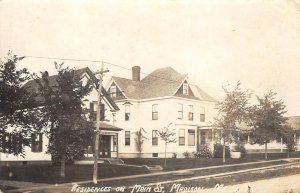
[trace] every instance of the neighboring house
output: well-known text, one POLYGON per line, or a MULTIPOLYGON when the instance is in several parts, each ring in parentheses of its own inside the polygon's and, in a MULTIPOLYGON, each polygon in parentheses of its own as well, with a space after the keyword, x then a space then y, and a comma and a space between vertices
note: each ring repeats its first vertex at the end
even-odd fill
POLYGON ((288 118, 287 120, 287 124, 289 125, 296 131, 294 135, 294 139, 296 143, 296 150, 299 151, 300 151, 300 116, 293 116, 289 117, 286 118, 288 118))
POLYGON ((182 75, 170 67, 162 68, 156 70, 142 79, 140 79, 140 67, 135 65, 132 69, 132 79, 113 76, 106 87, 107 91, 121 110, 114 117, 108 118, 114 122, 116 126, 123 128, 120 132, 119 145, 119 157, 160 157, 164 156, 164 142, 158 137, 157 132, 172 123, 170 128, 175 130, 177 142, 168 144, 167 155, 169 157, 176 154, 178 157, 182 157, 182 153, 186 151, 191 152, 196 152, 201 145, 212 145, 214 138, 212 134, 212 126, 213 118, 216 113, 214 108, 216 100, 209 95, 196 85, 191 84, 187 75, 182 75), (142 128, 146 131, 145 135, 147 138, 143 143, 141 155, 137 150, 136 139, 136 132, 142 128))
MULTIPOLYGON (((242 124, 238 126, 242 128, 240 137, 240 141, 245 144, 245 149, 246 149, 248 153, 264 153, 265 149, 265 145, 254 144, 252 138, 250 137, 251 129, 251 128, 244 124, 242 124)), ((295 133, 294 134, 294 141, 296 142, 295 149, 296 151, 300 151, 300 116, 293 116, 289 117, 285 117, 287 118, 286 125, 287 125, 291 126, 295 133)), ((275 139, 274 141, 270 141, 267 146, 268 147, 268 151, 269 153, 273 153, 286 152, 287 148, 285 144, 280 140, 276 141, 275 139)), ((236 146, 233 143, 232 146, 236 146)))
MULTIPOLYGON (((51 161, 51 155, 46 153, 48 142, 48 138, 44 135, 46 134, 38 133, 32 136, 32 142, 29 147, 27 146, 24 147, 25 151, 25 157, 11 155, 8 147, 5 151, 0 152, 0 160, 2 163, 6 161, 21 161, 25 163, 28 162, 38 162, 51 161)), ((100 126, 101 128, 101 134, 102 142, 101 140, 99 151, 100 157, 117 157, 118 144, 117 143, 118 134, 121 129, 108 124, 103 122, 100 126)), ((76 70, 76 75, 81 77, 83 84, 86 84, 88 80, 92 80, 93 84, 93 89, 91 93, 83 100, 84 104, 84 107, 88 108, 93 116, 91 116, 95 118, 98 95, 96 88, 98 88, 98 83, 97 79, 88 67, 82 69, 76 70)), ((101 119, 104 120, 110 114, 115 114, 119 109, 104 88, 102 86, 102 95, 101 106, 103 110, 101 113, 101 119)), ((38 83, 34 80, 32 80, 23 85, 31 92, 39 93, 39 88, 38 83)), ((17 143, 12 135, 8 135, 3 138, 4 143, 11 145, 23 145, 17 143)), ((53 87, 57 82, 57 75, 49 76, 50 83, 53 87)), ((43 99, 39 94, 35 99, 39 105, 43 105, 43 99)), ((92 157, 92 148, 87 146, 87 155, 92 157)), ((11 127, 8 131, 12 131, 17 128, 11 127)))

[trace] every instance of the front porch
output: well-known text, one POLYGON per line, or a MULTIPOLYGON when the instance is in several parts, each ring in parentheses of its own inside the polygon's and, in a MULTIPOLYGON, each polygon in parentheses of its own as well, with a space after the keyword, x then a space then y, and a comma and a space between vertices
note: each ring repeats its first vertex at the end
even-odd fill
POLYGON ((215 141, 217 137, 216 138, 217 133, 215 133, 215 129, 211 127, 198 127, 197 132, 196 145, 197 143, 197 152, 199 151, 201 147, 206 146, 208 146, 213 152, 214 144, 217 142, 215 141))
MULTIPOLYGON (((106 123, 101 123, 100 125, 99 144, 98 151, 98 155, 100 162, 106 159, 101 159, 104 158, 118 158, 119 156, 119 146, 118 141, 119 133, 122 129, 106 123)), ((89 160, 93 158, 94 152, 94 143, 93 144, 92 146, 88 146, 85 152, 85 156, 84 160, 89 160)), ((93 141, 93 142, 95 141, 95 137, 93 141)))

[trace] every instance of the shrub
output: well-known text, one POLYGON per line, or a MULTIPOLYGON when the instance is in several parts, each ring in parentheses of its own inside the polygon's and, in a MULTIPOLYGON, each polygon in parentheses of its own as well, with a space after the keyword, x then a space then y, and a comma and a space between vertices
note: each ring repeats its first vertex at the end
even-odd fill
MULTIPOLYGON (((223 156, 223 145, 221 144, 214 144, 214 158, 222 158, 223 156)), ((225 156, 226 158, 230 158, 231 157, 230 150, 229 146, 225 146, 225 156)))
POLYGON ((245 148, 243 144, 237 144, 237 145, 234 150, 234 151, 241 152, 241 158, 245 158, 247 153, 245 148))
POLYGON ((199 151, 194 153, 195 158, 211 158, 212 156, 212 154, 210 148, 207 146, 200 146, 199 149, 199 151))
POLYGON ((174 152, 172 155, 172 158, 177 158, 177 153, 174 152))
POLYGON ((191 152, 187 151, 183 152, 184 159, 185 158, 191 158, 192 156, 191 152))

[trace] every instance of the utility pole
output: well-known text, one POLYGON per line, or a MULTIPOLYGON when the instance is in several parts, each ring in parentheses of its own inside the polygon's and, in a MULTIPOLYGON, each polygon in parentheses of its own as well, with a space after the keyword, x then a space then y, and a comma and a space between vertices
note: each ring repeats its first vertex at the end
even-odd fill
POLYGON ((93 178, 93 183, 96 184, 97 184, 98 164, 99 146, 99 142, 100 126, 101 120, 100 116, 101 108, 101 95, 102 83, 104 75, 104 73, 108 72, 108 70, 103 71, 103 67, 104 65, 102 61, 101 72, 98 71, 94 74, 100 74, 98 89, 98 98, 97 107, 96 124, 95 139, 94 156, 94 161, 93 178))

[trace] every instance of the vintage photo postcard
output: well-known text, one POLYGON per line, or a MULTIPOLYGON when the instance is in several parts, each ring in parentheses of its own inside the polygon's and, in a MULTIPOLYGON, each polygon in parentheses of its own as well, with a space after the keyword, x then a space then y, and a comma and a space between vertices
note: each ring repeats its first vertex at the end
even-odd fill
POLYGON ((212 0, 165 0, 161 1, 131 0, 97 1, 69 0, 29 1, 0 0, 0 193, 92 193, 96 192, 109 193, 293 193, 300 192, 300 0, 212 0))

